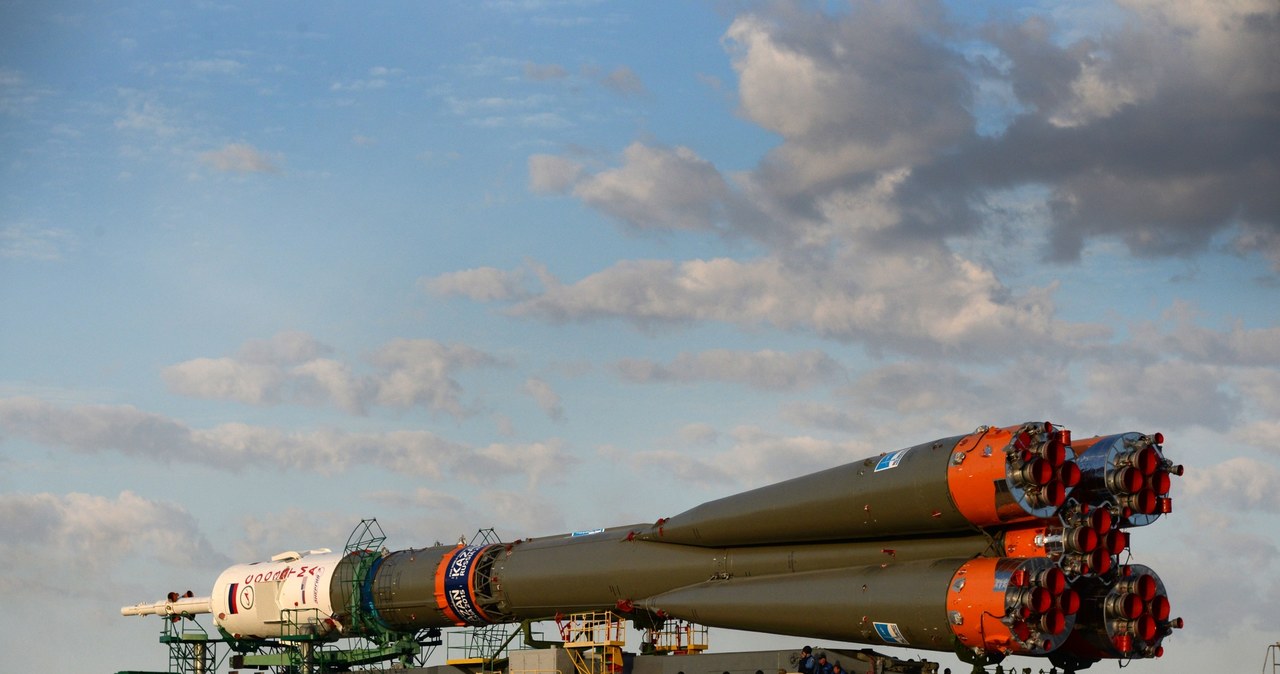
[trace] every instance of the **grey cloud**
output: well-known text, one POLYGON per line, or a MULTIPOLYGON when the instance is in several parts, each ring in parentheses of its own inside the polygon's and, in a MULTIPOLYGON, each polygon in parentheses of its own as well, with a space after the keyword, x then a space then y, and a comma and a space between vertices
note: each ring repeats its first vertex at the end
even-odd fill
POLYGON ((502 270, 490 267, 483 267, 444 274, 436 277, 420 279, 418 285, 425 292, 440 296, 464 296, 476 301, 501 301, 527 298, 531 293, 528 287, 530 275, 526 269, 502 270))
POLYGON ((296 365, 333 353, 333 348, 318 341, 306 333, 297 331, 285 331, 265 340, 249 340, 238 350, 238 359, 249 362, 285 365, 296 365))
MULTIPOLYGON (((750 426, 741 426, 723 434, 729 447, 707 455, 695 446, 681 451, 665 449, 629 452, 624 459, 637 469, 655 471, 684 483, 715 487, 722 492, 726 484, 750 487, 780 481, 858 459, 871 454, 870 446, 858 441, 836 441, 808 436, 784 436, 750 426)), ((715 432, 709 427, 699 428, 692 439, 699 445, 705 445, 701 437, 715 432)))
POLYGON ((855 3, 849 12, 837 17, 816 14, 792 7, 774 8, 771 14, 747 14, 735 20, 726 33, 726 44, 738 73, 741 104, 746 117, 783 136, 784 144, 774 150, 758 170, 755 183, 766 186, 775 199, 801 208, 832 188, 862 184, 873 172, 921 163, 972 135, 973 120, 967 108, 971 95, 962 57, 942 46, 949 31, 940 4, 929 2, 855 3))
POLYGON ((564 421, 564 411, 560 396, 551 387, 546 381, 535 377, 531 377, 526 380, 523 389, 553 421, 564 421))
POLYGON ((468 454, 466 462, 457 464, 454 469, 455 473, 479 484, 492 481, 495 476, 527 476, 530 489, 534 489, 546 480, 561 481, 577 461, 565 450, 563 441, 554 439, 546 442, 518 444, 495 444, 475 449, 468 454))
POLYGON ((530 188, 534 193, 549 194, 559 194, 568 192, 578 180, 582 172, 583 167, 578 163, 563 157, 539 154, 530 156, 528 160, 529 182, 530 188))
POLYGON ((1218 365, 1250 367, 1254 366, 1269 367, 1280 365, 1280 328, 1246 328, 1239 320, 1224 330, 1208 329, 1197 324, 1198 313, 1191 304, 1179 302, 1162 314, 1160 321, 1143 323, 1135 326, 1135 342, 1155 352, 1175 352, 1189 361, 1218 365))
POLYGON ((787 422, 800 427, 836 431, 844 433, 860 433, 865 434, 874 427, 874 422, 861 412, 852 410, 846 405, 835 406, 821 403, 788 403, 782 409, 781 416, 787 422))
POLYGON ((162 372, 162 377, 170 391, 188 396, 207 399, 228 399, 253 404, 275 404, 281 400, 281 390, 287 375, 279 366, 243 362, 230 358, 197 358, 167 367, 162 372))
POLYGON ((549 81, 563 79, 568 76, 567 70, 562 66, 558 64, 540 64, 529 62, 523 64, 523 74, 526 79, 534 81, 549 81))
POLYGON ((1234 225, 1243 227, 1236 246, 1277 258, 1275 233, 1280 222, 1280 196, 1270 187, 1280 182, 1280 137, 1274 132, 1280 117, 1274 102, 1280 83, 1263 65, 1279 58, 1280 9, 1260 3, 1139 4, 1125 29, 1066 45, 1058 44, 1052 27, 1035 18, 1019 26, 992 26, 987 35, 1010 60, 1009 76, 1020 99, 1030 108, 1002 136, 973 142, 923 175, 924 185, 953 184, 973 195, 1006 184, 1044 184, 1051 188, 1053 258, 1074 260, 1089 237, 1116 236, 1138 255, 1187 254, 1204 248, 1216 233, 1234 225))
POLYGON ((453 475, 479 484, 508 477, 526 477, 532 486, 562 474, 575 462, 559 440, 515 445, 502 444, 474 447, 452 442, 426 431, 397 431, 378 433, 350 433, 334 429, 305 432, 291 432, 234 422, 200 430, 166 417, 123 406, 93 406, 61 407, 33 398, 0 398, 0 432, 48 446, 83 453, 114 452, 158 461, 195 463, 235 472, 254 465, 335 474, 356 466, 373 466, 390 472, 439 479, 453 475))
POLYGON ((625 359, 615 364, 619 372, 625 379, 638 382, 660 382, 665 381, 688 382, 708 380, 739 383, 766 390, 796 390, 840 380, 845 373, 843 366, 822 351, 814 350, 792 353, 769 351, 748 352, 718 349, 697 353, 681 353, 669 364, 637 359, 625 359))
POLYGON ((237 524, 241 536, 233 545, 233 552, 237 562, 266 559, 280 551, 324 547, 337 548, 336 544, 347 539, 351 532, 349 512, 317 512, 313 509, 287 508, 273 511, 262 517, 247 515, 240 518, 237 524))
POLYGON ((534 491, 520 492, 501 490, 487 490, 480 496, 491 509, 493 520, 511 525, 510 535, 525 536, 533 534, 543 534, 547 531, 555 531, 564 530, 567 526, 564 513, 555 501, 534 491))
POLYGON ((625 460, 635 469, 649 471, 681 482, 706 486, 720 486, 738 481, 724 465, 713 459, 706 459, 692 455, 688 452, 672 450, 649 450, 628 453, 624 455, 625 460))
POLYGON ((652 147, 639 143, 634 143, 625 150, 624 166, 603 171, 578 181, 573 189, 574 195, 608 215, 639 229, 655 228, 668 229, 713 229, 723 220, 726 200, 730 197, 728 187, 715 167, 688 148, 678 147, 671 149, 652 147))
MULTIPOLYGON (((236 472, 250 466, 266 466, 333 474, 358 465, 374 466, 390 472, 436 478, 452 473, 472 479, 479 478, 471 469, 478 457, 493 467, 494 474, 520 475, 520 466, 500 457, 507 456, 498 448, 477 449, 451 442, 427 431, 400 431, 380 433, 349 433, 338 430, 291 432, 233 422, 203 429, 193 428, 177 420, 145 412, 129 406, 85 406, 63 407, 33 398, 0 398, 0 432, 50 447, 84 453, 117 452, 124 455, 165 462, 193 463, 236 472)), ((537 458, 548 453, 540 449, 530 453, 537 458)))
MULTIPOLYGON (((1280 369, 1272 368, 1249 367, 1234 371, 1230 380, 1234 387, 1247 402, 1250 407, 1258 411, 1260 416, 1269 420, 1274 419, 1280 425, 1280 369)), ((1280 435, 1276 435, 1278 441, 1280 441, 1280 435)))
POLYGON ((439 512, 461 513, 465 510, 466 504, 463 500, 453 495, 423 487, 420 487, 411 492, 395 491, 384 491, 374 492, 366 495, 371 499, 381 503, 401 508, 410 507, 439 512))
POLYGON ((1235 526, 1241 518, 1215 513, 1199 516, 1191 533, 1180 538, 1184 544, 1178 554, 1168 557, 1158 570, 1167 586, 1177 590, 1177 611, 1193 611, 1197 617, 1196 624, 1203 624, 1203 640, 1229 638, 1247 625, 1265 631, 1280 618, 1280 583, 1276 582, 1275 561, 1280 554, 1273 537, 1253 531, 1238 531, 1235 526), (1230 559, 1240 568, 1248 570, 1255 583, 1221 583, 1212 570, 1221 565, 1223 559, 1230 559))
POLYGON ((601 83, 607 88, 617 93, 630 96, 644 94, 647 90, 639 76, 631 68, 624 66, 619 66, 600 79, 601 83))
POLYGON ((372 355, 371 361, 384 370, 377 378, 375 399, 380 404, 396 407, 424 406, 429 409, 447 412, 456 416, 463 416, 468 413, 461 403, 461 385, 451 376, 458 369, 500 365, 501 361, 486 353, 465 345, 444 345, 434 340, 415 340, 397 340, 388 344, 372 355))
POLYGON ((1087 369, 1088 397, 1081 406, 1082 413, 1092 422, 1115 423, 1117 414, 1123 409, 1124 419, 1153 426, 1139 430, 1149 432, 1183 429, 1192 424, 1224 432, 1230 428, 1241 412, 1241 403, 1235 393, 1215 383, 1225 380, 1222 368, 1179 361, 1144 364, 1126 362, 1094 364, 1087 369))
POLYGON ((823 218, 820 203, 841 192, 861 190, 889 171, 908 169, 891 200, 897 222, 880 233, 880 240, 963 235, 982 227, 991 215, 987 201, 994 192, 1022 186, 1044 186, 1052 219, 1049 258, 1075 260, 1086 241, 1100 236, 1120 239, 1137 255, 1189 254, 1209 246, 1215 234, 1235 226, 1233 247, 1243 253, 1258 252, 1280 265, 1280 165, 1280 112, 1273 103, 1280 84, 1266 65, 1280 59, 1280 9, 1261 1, 1240 3, 1133 3, 1131 20, 1122 27, 1064 45, 1050 20, 1034 16, 1019 25, 990 24, 980 36, 1001 52, 1000 61, 972 56, 969 62, 945 47, 949 33, 940 5, 929 3, 856 4, 848 14, 833 18, 786 6, 739 17, 725 34, 739 76, 742 107, 748 118, 783 135, 783 141, 746 180, 758 210, 791 214, 786 227, 823 218), (974 82, 1007 80, 1022 109, 1009 126, 992 136, 978 137, 968 112, 974 82))
POLYGON ((871 261, 790 267, 775 257, 740 262, 732 259, 692 260, 679 263, 654 260, 624 261, 572 284, 552 283, 540 294, 513 305, 510 312, 559 322, 620 317, 644 327, 700 321, 718 321, 744 326, 770 325, 787 330, 808 330, 829 338, 867 343, 872 349, 921 354, 949 353, 991 357, 1041 350, 1073 351, 1084 344, 1110 335, 1104 327, 1055 321, 1050 289, 1034 289, 1019 297, 1002 286, 989 269, 945 253, 920 251, 914 256, 885 256, 871 261))
POLYGON ((141 455, 152 455, 160 459, 182 456, 184 447, 190 448, 190 428, 163 416, 141 411, 131 406, 90 405, 64 408, 31 397, 0 398, 0 427, 13 436, 26 438, 40 444, 67 448, 75 451, 94 452, 106 449, 141 455))
POLYGON ((679 437, 684 441, 696 445, 714 445, 718 440, 719 434, 713 426, 703 423, 695 423, 686 425, 679 430, 679 437))
MULTIPOLYGON (((1259 448, 1269 452, 1273 455, 1280 456, 1280 422, 1267 419, 1243 423, 1231 432, 1231 439, 1242 444, 1259 448)), ((1270 402, 1270 406, 1274 408, 1277 400, 1273 398, 1270 402)))
POLYGON ((1196 498, 1197 502, 1213 505, 1223 510, 1273 512, 1280 512, 1280 470, 1271 464, 1247 457, 1234 457, 1216 465, 1190 470, 1182 479, 1188 495, 1196 498))
MULTIPOLYGON (((7 542, 0 549, 0 556, 10 568, 27 565, 26 559, 74 560, 88 571, 109 575, 118 560, 137 555, 149 555, 164 563, 189 566, 227 564, 229 560, 214 550, 191 515, 177 504, 148 500, 128 490, 113 498, 87 494, 17 493, 0 494, 0 538, 7 542)), ((67 577, 73 588, 79 587, 74 578, 67 577)))
POLYGON ((463 390, 453 375, 459 370, 500 365, 499 359, 466 345, 447 345, 431 340, 397 340, 386 344, 368 358, 380 370, 374 375, 358 375, 345 362, 319 357, 333 350, 303 333, 283 333, 268 340, 256 340, 246 343, 235 357, 193 359, 164 368, 162 377, 172 392, 199 398, 232 400, 257 405, 273 405, 285 403, 332 404, 352 414, 364 414, 372 404, 405 409, 419 405, 430 411, 462 417, 474 411, 462 402, 463 390))

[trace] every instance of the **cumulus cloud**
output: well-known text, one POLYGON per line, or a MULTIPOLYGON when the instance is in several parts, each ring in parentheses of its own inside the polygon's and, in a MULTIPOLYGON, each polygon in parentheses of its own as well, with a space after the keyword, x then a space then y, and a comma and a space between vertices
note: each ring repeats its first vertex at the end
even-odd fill
POLYGON ((1216 232, 1237 226, 1242 250, 1259 246, 1275 260, 1274 235, 1280 225, 1280 197, 1264 186, 1280 180, 1279 143, 1273 132, 1280 113, 1266 102, 1280 92, 1280 82, 1260 64, 1276 59, 1280 10, 1262 0, 1234 3, 1125 3, 1133 12, 1122 28, 1064 44, 1046 20, 1033 18, 1020 25, 993 25, 987 35, 1009 60, 1007 75, 1027 111, 999 138, 972 145, 948 162, 946 180, 956 180, 963 170, 980 190, 998 183, 1040 183, 1052 186, 1053 250, 1058 259, 1075 257, 1089 237, 1112 236, 1124 241, 1137 255, 1180 254, 1204 248, 1216 232))
MULTIPOLYGON (((727 185, 715 167, 688 148, 680 147, 669 149, 634 143, 625 149, 623 166, 599 172, 576 183, 573 190, 574 195, 606 214, 640 230, 650 228, 685 230, 713 229, 721 220, 729 194, 727 185)), ((540 168, 541 174, 554 174, 556 167, 544 159, 540 168)), ((562 165, 557 171, 564 174, 568 169, 562 165)))
POLYGON ((942 46, 949 31, 939 5, 930 2, 854 3, 850 12, 838 17, 813 15, 792 7, 769 12, 754 12, 738 17, 725 33, 725 43, 739 77, 740 104, 746 117, 785 139, 762 164, 757 181, 780 200, 809 199, 836 186, 855 184, 874 172, 920 163, 972 135, 973 120, 968 110, 970 95, 963 58, 942 46))
POLYGON ((1235 251, 1263 254, 1280 265, 1280 191, 1280 136, 1270 132, 1280 119, 1271 101, 1280 89, 1273 72, 1259 65, 1275 61, 1280 11, 1262 0, 1233 3, 1127 3, 1130 21, 1069 41, 1049 18, 1034 15, 1017 24, 995 20, 977 32, 981 48, 959 52, 943 5, 926 1, 887 3, 858 1, 838 16, 788 4, 754 8, 733 20, 723 40, 737 74, 739 101, 744 117, 782 138, 754 169, 728 180, 690 148, 667 149, 636 142, 627 149, 621 166, 585 176, 574 162, 542 156, 530 162, 531 188, 544 193, 569 192, 597 210, 636 229, 708 229, 756 238, 782 254, 797 247, 828 246, 869 259, 904 255, 896 246, 905 241, 932 241, 998 227, 993 196, 1030 186, 1040 190, 1050 258, 1072 261, 1089 238, 1118 238, 1139 255, 1183 254, 1207 247, 1215 234, 1232 227, 1235 251), (1010 91, 1008 123, 984 136, 972 114, 974 91, 994 84, 1010 91))
POLYGON ((232 400, 255 405, 272 405, 285 403, 332 404, 353 414, 364 414, 369 406, 380 405, 403 409, 417 406, 462 418, 472 412, 464 402, 461 384, 453 377, 458 370, 499 365, 498 358, 464 345, 447 345, 431 340, 394 340, 372 353, 368 361, 380 371, 370 375, 356 374, 348 364, 322 356, 333 350, 304 333, 288 332, 269 339, 247 342, 234 357, 198 358, 169 366, 161 374, 171 392, 199 398, 232 400))
POLYGON ((689 382, 706 380, 738 383, 766 390, 798 390, 839 380, 845 373, 844 367, 821 350, 787 353, 767 350, 752 352, 718 349, 699 353, 680 353, 669 365, 641 359, 624 359, 615 366, 624 379, 637 382, 689 382))
POLYGON ((232 173, 278 173, 280 170, 276 159, 247 143, 239 142, 226 145, 220 149, 207 151, 199 155, 201 162, 218 171, 232 173))

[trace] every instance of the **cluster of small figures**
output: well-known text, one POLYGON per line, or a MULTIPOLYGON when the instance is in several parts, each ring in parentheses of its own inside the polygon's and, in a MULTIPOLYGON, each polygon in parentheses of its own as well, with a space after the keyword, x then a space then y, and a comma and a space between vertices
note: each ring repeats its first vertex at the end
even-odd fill
MULTIPOLYGON (((845 670, 839 661, 829 662, 826 653, 820 652, 815 657, 811 646, 807 645, 801 649, 801 657, 797 665, 799 674, 844 674, 845 670)), ((779 674, 785 674, 785 670, 779 670, 779 674)))

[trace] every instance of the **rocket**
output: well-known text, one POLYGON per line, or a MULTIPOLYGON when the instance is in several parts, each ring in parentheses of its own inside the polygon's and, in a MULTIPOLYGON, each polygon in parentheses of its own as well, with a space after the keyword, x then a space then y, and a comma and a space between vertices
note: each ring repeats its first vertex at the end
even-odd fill
POLYGON ((356 549, 280 553, 267 561, 231 566, 218 576, 208 597, 178 596, 122 608, 123 615, 193 616, 208 613, 223 636, 242 641, 277 639, 296 629, 325 640, 379 634, 413 634, 422 629, 542 620, 574 613, 609 610, 647 625, 673 618, 715 627, 957 653, 971 663, 995 663, 1009 655, 1044 657, 1071 671, 1104 659, 1154 658, 1163 655, 1163 642, 1183 621, 1172 617, 1167 590, 1154 569, 1122 561, 1133 531, 1171 512, 1170 482, 1183 471, 1164 456, 1161 434, 1123 433, 1072 441, 1070 431, 1045 421, 1005 427, 982 426, 971 433, 922 443, 722 498, 657 521, 484 545, 440 545, 395 551, 356 549))

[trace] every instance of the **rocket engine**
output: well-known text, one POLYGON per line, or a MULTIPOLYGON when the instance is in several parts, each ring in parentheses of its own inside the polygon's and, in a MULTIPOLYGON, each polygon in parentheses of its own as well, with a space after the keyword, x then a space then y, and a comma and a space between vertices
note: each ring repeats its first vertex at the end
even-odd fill
POLYGON ((179 597, 122 608, 123 615, 212 615, 217 628, 232 639, 278 639, 287 625, 323 637, 361 636, 375 630, 409 634, 421 629, 549 619, 562 614, 606 610, 650 622, 672 618, 726 628, 960 653, 980 663, 1011 655, 1043 656, 1076 670, 1104 658, 1148 658, 1163 655, 1163 640, 1183 623, 1172 617, 1166 587, 1150 567, 1120 562, 1134 527, 1147 526, 1171 511, 1170 478, 1183 472, 1163 455, 1163 436, 1126 433, 1073 441, 1070 432, 1047 422, 1031 422, 923 443, 709 502, 656 522, 530 539, 505 544, 440 546, 387 552, 378 550, 286 552, 264 562, 232 566, 217 578, 208 597, 179 597))

